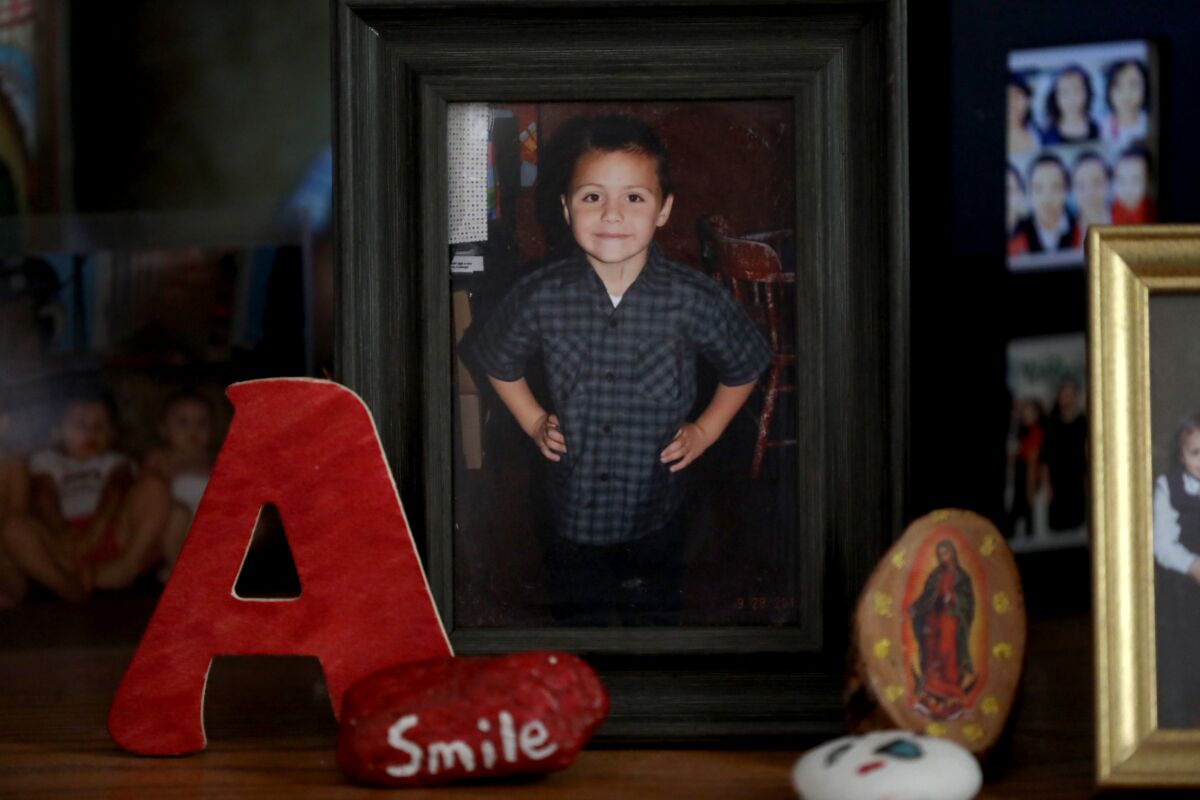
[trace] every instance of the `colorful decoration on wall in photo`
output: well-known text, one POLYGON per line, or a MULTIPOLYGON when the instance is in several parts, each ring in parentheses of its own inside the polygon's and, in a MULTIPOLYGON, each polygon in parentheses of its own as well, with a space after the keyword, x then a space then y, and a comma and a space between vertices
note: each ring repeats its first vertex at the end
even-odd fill
POLYGON ((37 23, 36 3, 31 0, 0 0, 0 215, 10 215, 27 211, 29 206, 30 180, 30 166, 37 154, 39 132, 38 127, 38 97, 37 74, 35 67, 37 23))
POLYGON ((1006 226, 1009 270, 1016 271, 1082 266, 1086 230, 1090 225, 1156 222, 1159 79, 1153 45, 1144 41, 1124 42, 1011 51, 1008 58, 1007 121, 1006 226))
POLYGON ((1086 545, 1087 473, 1086 449, 1088 429, 1085 413, 1086 403, 1087 348, 1085 335, 1081 333, 1011 340, 1007 347, 1007 383, 1011 400, 1011 413, 1006 446, 1006 474, 1004 490, 1005 533, 1014 552, 1028 552, 1086 545))
POLYGON ((985 518, 962 510, 937 510, 913 522, 875 569, 860 595, 854 619, 852 670, 847 691, 849 720, 857 731, 898 727, 936 738, 948 738, 982 758, 992 750, 1002 735, 1018 689, 1023 664, 1026 630, 1023 593, 1015 562, 999 530, 985 518))

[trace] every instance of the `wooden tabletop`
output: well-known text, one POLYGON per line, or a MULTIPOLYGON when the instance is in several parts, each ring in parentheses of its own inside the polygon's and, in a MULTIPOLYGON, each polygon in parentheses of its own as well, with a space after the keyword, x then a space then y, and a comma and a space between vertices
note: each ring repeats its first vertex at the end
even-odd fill
MULTIPOLYGON (((183 758, 140 758, 121 752, 109 741, 104 724, 113 693, 133 650, 132 643, 104 644, 94 632, 62 637, 26 624, 22 636, 13 637, 11 625, 0 625, 0 796, 27 798, 58 796, 75 798, 176 797, 184 798, 381 797, 380 790, 349 785, 337 769, 334 756, 336 732, 317 662, 311 659, 221 658, 214 662, 206 697, 207 751, 183 758)), ((989 776, 982 798, 1064 798, 1089 796, 1092 791, 1090 624, 1085 616, 1034 622, 1028 649, 1029 667, 1006 762, 989 776)), ((498 783, 405 792, 404 798, 567 798, 574 800, 622 798, 740 798, 744 800, 793 798, 788 773, 802 746, 780 741, 778 750, 587 750, 571 768, 553 775, 498 783)))

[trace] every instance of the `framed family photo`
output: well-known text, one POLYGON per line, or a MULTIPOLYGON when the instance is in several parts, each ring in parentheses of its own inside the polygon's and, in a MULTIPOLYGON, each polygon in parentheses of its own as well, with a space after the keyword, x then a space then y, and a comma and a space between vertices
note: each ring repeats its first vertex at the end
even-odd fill
POLYGON ((844 648, 856 591, 901 527, 906 478, 908 302, 903 3, 772 3, 736 10, 714 3, 392 2, 337 3, 338 373, 372 407, 447 632, 460 655, 556 647, 582 654, 598 669, 612 697, 612 713, 599 735, 621 740, 694 741, 737 735, 828 734, 840 728, 844 648))
POLYGON ((1200 353, 1193 343, 1196 320, 1200 317, 1200 226, 1141 226, 1097 229, 1089 235, 1091 334, 1093 508, 1097 691, 1097 766, 1100 785, 1200 785, 1200 696, 1195 687, 1197 600, 1200 596, 1200 370, 1200 353))
POLYGON ((1157 221, 1158 136, 1161 83, 1156 50, 1150 41, 1135 40, 1009 51, 1008 57, 1006 154, 1007 264, 1012 272, 1083 266, 1083 245, 1090 226, 1151 223, 1157 221))

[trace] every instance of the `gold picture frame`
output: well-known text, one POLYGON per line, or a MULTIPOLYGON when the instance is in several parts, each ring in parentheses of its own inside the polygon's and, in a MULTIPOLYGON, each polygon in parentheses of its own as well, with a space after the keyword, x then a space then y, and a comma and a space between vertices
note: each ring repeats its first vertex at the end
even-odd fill
POLYGON ((1159 725, 1155 601, 1155 567, 1152 508, 1154 479, 1151 389, 1151 296, 1171 294, 1200 294, 1200 226, 1158 225, 1092 228, 1088 233, 1089 295, 1089 367, 1092 390, 1090 413, 1093 493, 1093 591, 1095 622, 1096 754, 1097 782, 1102 787, 1200 785, 1200 728, 1164 728, 1159 725))

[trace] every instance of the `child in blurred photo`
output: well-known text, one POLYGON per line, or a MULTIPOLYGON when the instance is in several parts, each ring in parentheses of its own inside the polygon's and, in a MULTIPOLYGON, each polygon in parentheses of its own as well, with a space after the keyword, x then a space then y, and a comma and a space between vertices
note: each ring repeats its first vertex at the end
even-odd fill
POLYGON ((133 466, 126 456, 112 449, 116 434, 111 408, 103 399, 83 396, 67 403, 56 432, 60 446, 35 453, 30 463, 35 523, 25 537, 47 537, 96 589, 124 589, 153 567, 160 558, 161 538, 171 507, 165 479, 148 472, 135 480, 133 466))
POLYGON ((1111 214, 1113 224, 1137 224, 1154 222, 1156 217, 1154 206, 1148 195, 1150 168, 1150 158, 1148 152, 1140 146, 1134 146, 1125 150, 1119 157, 1114 170, 1114 195, 1111 214))
POLYGON ((1099 125, 1089 116, 1094 94, 1090 77, 1080 65, 1069 65, 1056 73, 1051 92, 1047 95, 1046 104, 1047 127, 1043 133, 1042 145, 1054 145, 1098 140, 1100 135, 1099 125))
POLYGON ((1200 412, 1182 419, 1173 441, 1175 445, 1171 469, 1156 479, 1154 490, 1154 552, 1157 563, 1162 567, 1187 576, 1200 588, 1200 412))
POLYGON ((1104 141, 1112 146, 1123 147, 1147 136, 1149 97, 1149 86, 1148 71, 1142 62, 1132 59, 1115 62, 1107 69, 1105 101, 1109 112, 1104 121, 1102 127, 1104 141))
POLYGON ((604 624, 614 610, 626 624, 675 623, 681 603, 686 533, 683 471, 720 437, 772 358, 768 343, 726 289, 700 270, 668 261, 652 239, 667 221, 674 203, 665 148, 647 123, 623 116, 568 122, 569 159, 559 199, 576 247, 573 255, 530 274, 513 288, 483 328, 476 354, 501 400, 548 462, 548 492, 554 529, 547 561, 555 617, 578 624, 604 624), (697 398, 697 355, 713 365, 720 384, 693 422, 688 417, 697 398), (529 362, 540 351, 550 385, 549 398, 536 399, 524 377, 529 362))
POLYGON ((1200 684, 1194 679, 1195 654, 1200 635, 1200 412, 1182 419, 1173 440, 1172 462, 1167 471, 1155 479, 1153 499, 1153 549, 1156 566, 1155 576, 1156 620, 1160 643, 1157 663, 1163 695, 1159 700, 1160 727, 1195 727, 1200 721, 1200 684))
POLYGON ((1010 242, 1009 253, 1013 253, 1015 248, 1024 248, 1018 252, 1038 253, 1062 251, 1080 246, 1077 224, 1067 207, 1067 192, 1069 184, 1069 175, 1063 162, 1056 155, 1044 153, 1035 160, 1030 170, 1029 182, 1033 213, 1017 224, 1015 238, 1019 237, 1016 243, 1010 242))
MULTIPOLYGON (((0 608, 16 605, 25 597, 31 580, 43 586, 62 598, 75 601, 84 599, 90 592, 90 579, 74 560, 66 541, 53 538, 31 515, 31 486, 28 472, 23 460, 0 445, 0 608)), ((0 443, 9 423, 6 403, 0 396, 0 443)))
POLYGON ((1007 88, 1007 152, 1010 157, 1032 154, 1038 147, 1039 135, 1033 120, 1031 109, 1032 103, 1032 91, 1023 77, 1015 73, 1009 73, 1007 88))
POLYGON ((170 488, 171 510, 162 539, 165 566, 159 576, 167 575, 176 560, 211 473, 212 467, 213 411, 207 400, 197 393, 179 392, 166 399, 158 431, 163 444, 146 454, 143 465, 145 472, 160 475, 170 488))
POLYGON ((1086 151, 1076 160, 1072 174, 1072 198, 1078 214, 1078 228, 1081 240, 1088 226, 1110 224, 1112 221, 1109 202, 1111 175, 1108 165, 1100 155, 1093 151, 1086 151))
POLYGON ((1015 451, 1011 455, 1013 481, 1009 520, 1009 531, 1014 536, 1032 536, 1035 532, 1035 508, 1040 487, 1040 461, 1044 438, 1042 423, 1044 415, 1040 401, 1032 396, 1018 399, 1014 407, 1015 451))

